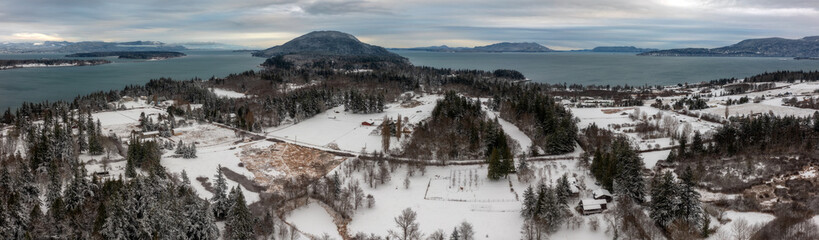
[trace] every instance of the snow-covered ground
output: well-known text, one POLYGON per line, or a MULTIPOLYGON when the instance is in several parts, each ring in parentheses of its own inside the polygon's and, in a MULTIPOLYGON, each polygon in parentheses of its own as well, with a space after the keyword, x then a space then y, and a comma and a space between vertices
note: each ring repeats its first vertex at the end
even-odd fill
POLYGON ((296 227, 300 231, 313 236, 314 237, 320 237, 325 234, 326 234, 334 239, 342 239, 334 223, 331 215, 318 203, 311 199, 311 202, 305 206, 295 209, 286 217, 286 221, 296 227))
MULTIPOLYGON (((213 194, 208 192, 196 178, 206 176, 213 185, 213 179, 219 165, 230 169, 235 172, 243 175, 252 180, 254 175, 243 167, 239 167, 241 150, 237 147, 247 143, 235 144, 242 139, 236 136, 233 130, 222 128, 212 124, 200 124, 193 121, 192 125, 176 128, 177 135, 169 138, 159 138, 159 140, 177 142, 181 140, 186 144, 195 143, 197 150, 197 158, 189 159, 174 157, 173 150, 166 151, 160 162, 171 174, 180 174, 182 170, 186 171, 193 187, 199 196, 205 198, 210 198, 213 194)), ((115 133, 118 137, 127 139, 132 131, 139 131, 139 116, 143 113, 156 120, 157 114, 166 114, 165 111, 146 106, 143 101, 126 101, 137 108, 126 110, 102 112, 91 114, 95 119, 99 119, 104 134, 115 133)), ((113 153, 111 158, 114 162, 109 164, 108 169, 110 176, 115 177, 124 173, 126 161, 117 153, 113 153)), ((98 156, 90 156, 84 154, 79 157, 85 162, 94 162, 86 165, 89 173, 104 170, 100 161, 105 154, 98 156)), ((249 204, 259 200, 259 194, 249 191, 242 186, 243 192, 249 204)), ((237 182, 227 179, 229 187, 237 186, 237 182)))
POLYGON ((220 97, 233 98, 243 98, 246 96, 245 94, 229 90, 217 88, 211 88, 212 92, 216 94, 216 95, 220 97))
MULTIPOLYGON (((756 212, 747 212, 725 211, 725 218, 732 220, 723 225, 719 226, 715 233, 711 235, 708 239, 720 240, 723 239, 735 239, 734 236, 736 236, 736 231, 735 225, 742 219, 748 226, 759 225, 763 225, 775 219, 775 216, 769 214, 756 212)), ((753 234, 751 233, 745 233, 748 234, 753 234)))
MULTIPOLYGON (((348 226, 348 231, 352 234, 359 232, 372 233, 384 236, 391 229, 395 229, 392 219, 401 213, 404 208, 410 208, 417 212, 421 230, 427 234, 439 229, 449 232, 464 220, 474 225, 476 239, 520 239, 520 229, 524 221, 520 215, 521 203, 523 191, 530 185, 536 185, 538 180, 534 180, 529 183, 520 183, 515 175, 510 175, 508 179, 493 181, 487 179, 486 175, 487 171, 486 166, 457 166, 435 167, 429 166, 424 177, 418 173, 410 179, 409 189, 404 189, 403 182, 406 171, 405 167, 401 167, 393 173, 391 181, 374 189, 363 183, 364 193, 374 195, 375 205, 372 209, 360 208, 354 215, 348 226)), ((585 170, 577 167, 577 160, 561 160, 557 161, 537 162, 531 163, 535 172, 536 178, 553 183, 566 172, 570 178, 575 175, 590 189, 580 195, 586 197, 590 196, 590 190, 598 188, 585 170)), ((562 239, 599 239, 606 238, 601 228, 597 232, 562 229, 552 236, 562 239)), ((354 172, 353 177, 363 182, 360 172, 354 172)), ((580 198, 573 198, 570 202, 570 206, 576 205, 580 198)), ((584 221, 597 216, 583 216, 584 221)))
MULTIPOLYGON (((647 120, 654 124, 665 124, 663 120, 654 119, 654 116, 661 112, 663 118, 671 117, 677 125, 677 132, 682 132, 687 124, 692 131, 698 131, 705 133, 718 128, 721 124, 706 121, 693 117, 669 111, 665 111, 651 107, 643 106, 641 107, 603 108, 571 108, 572 113, 579 119, 578 128, 582 129, 592 124, 594 124, 601 128, 611 130, 616 133, 623 133, 631 139, 633 143, 641 150, 651 150, 661 148, 666 148, 674 146, 673 141, 669 137, 646 139, 641 138, 637 133, 628 132, 625 130, 633 130, 633 125, 638 122, 631 119, 629 115, 639 111, 641 115, 645 115, 647 120)), ((662 151, 655 151, 642 154, 647 168, 652 168, 657 161, 665 159, 670 151, 666 150, 662 151)))
POLYGON ((776 83, 777 89, 733 95, 721 95, 722 89, 713 92, 718 96, 709 98, 708 105, 712 107, 700 111, 720 116, 724 116, 725 112, 725 101, 730 99, 733 100, 738 100, 743 97, 749 97, 751 102, 743 104, 729 106, 729 115, 734 116, 745 115, 749 115, 753 113, 772 113, 782 116, 786 115, 805 116, 810 116, 817 110, 811 109, 798 108, 789 106, 783 106, 783 99, 789 99, 795 97, 801 100, 806 96, 810 97, 818 94, 814 92, 819 90, 819 83, 815 82, 805 82, 803 83, 776 83), (765 98, 761 102, 757 103, 752 102, 756 98, 765 98))
POLYGON ((532 143, 532 140, 523 132, 516 126, 512 123, 500 118, 500 114, 489 110, 485 106, 487 105, 482 105, 487 113, 489 117, 493 118, 497 117, 498 121, 505 133, 518 143, 519 147, 523 151, 527 150, 532 143))
POLYGON ((128 138, 132 131, 140 131, 139 124, 140 114, 145 113, 146 116, 151 117, 156 121, 157 114, 166 114, 166 112, 155 108, 146 107, 144 108, 138 108, 126 110, 94 113, 91 115, 95 120, 99 120, 102 127, 102 133, 108 135, 112 133, 117 135, 120 138, 128 138))
POLYGON ((641 153, 640 155, 643 159, 645 167, 649 169, 653 169, 656 164, 659 160, 663 160, 667 159, 668 156, 671 151, 672 150, 663 150, 661 151, 656 151, 641 153))
MULTIPOLYGON (((267 129, 268 135, 295 141, 301 144, 324 147, 335 144, 342 150, 354 152, 382 150, 381 137, 378 133, 378 123, 386 116, 394 119, 400 114, 402 118, 409 119, 403 124, 416 124, 430 116, 437 100, 442 97, 435 95, 427 95, 417 99, 421 104, 411 107, 403 107, 398 104, 387 104, 382 113, 366 114, 356 114, 349 112, 345 112, 343 106, 336 107, 298 123, 274 128, 267 129), (361 122, 377 122, 372 126, 364 126, 361 122)), ((392 137, 391 148, 401 147, 396 139, 392 137)))

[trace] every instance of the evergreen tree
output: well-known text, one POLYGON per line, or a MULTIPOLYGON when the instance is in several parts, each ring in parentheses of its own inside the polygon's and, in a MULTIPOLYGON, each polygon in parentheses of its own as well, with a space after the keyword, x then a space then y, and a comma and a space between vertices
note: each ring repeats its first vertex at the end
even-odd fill
POLYGON ((227 188, 227 184, 224 176, 221 169, 221 165, 219 165, 217 169, 217 174, 214 176, 216 177, 213 196, 211 199, 213 210, 214 215, 216 219, 224 219, 231 206, 226 194, 227 188))
POLYGON ((696 185, 693 178, 693 173, 690 167, 686 167, 686 168, 681 176, 679 187, 677 194, 679 197, 679 203, 677 211, 675 215, 693 226, 698 226, 703 214, 699 199, 701 195, 695 189, 696 185))
POLYGON ((654 220, 656 224, 665 229, 675 218, 675 199, 677 195, 673 177, 669 171, 664 174, 657 174, 653 179, 651 193, 652 200, 650 204, 650 217, 654 220))
POLYGON ((691 152, 694 154, 700 154, 704 153, 704 145, 702 137, 699 131, 695 131, 691 145, 691 152))
POLYGON ((568 180, 567 174, 564 173, 562 177, 558 179, 556 187, 556 195, 558 203, 563 204, 567 204, 568 199, 571 195, 571 191, 570 186, 568 180))
POLYGON ((678 152, 679 156, 684 158, 687 154, 687 136, 681 136, 679 140, 679 145, 678 152))
POLYGON ((563 219, 562 204, 559 204, 555 191, 551 186, 546 186, 548 187, 542 188, 542 195, 543 200, 541 202, 540 210, 537 217, 543 228, 547 232, 553 232, 557 230, 562 223, 563 219))
POLYGON ((521 213, 522 216, 526 219, 530 219, 534 217, 534 213, 536 209, 536 206, 537 200, 532 187, 531 185, 526 188, 523 194, 524 201, 523 202, 523 207, 521 213))
POLYGON ((239 186, 237 186, 235 192, 236 198, 235 202, 230 210, 225 226, 226 230, 226 239, 252 239, 254 235, 253 223, 253 219, 249 210, 247 207, 245 199, 239 186))
POLYGON ((50 173, 50 181, 48 187, 48 192, 46 198, 47 203, 50 205, 54 205, 54 204, 58 198, 61 198, 62 194, 62 183, 59 176, 58 177, 59 173, 53 172, 50 173))
POLYGON ((493 149, 492 152, 487 160, 488 162, 488 173, 487 175, 489 179, 494 180, 498 180, 502 176, 503 166, 501 162, 500 157, 498 150, 499 149, 493 149))
POLYGON ((452 234, 451 234, 449 239, 452 240, 461 240, 460 237, 459 232, 458 234, 458 229, 456 228, 454 228, 452 232, 452 234))
POLYGON ((106 239, 114 239, 118 240, 133 239, 136 237, 132 234, 136 231, 129 218, 130 214, 125 208, 124 204, 119 196, 112 197, 111 205, 112 213, 107 217, 100 233, 106 239))
POLYGON ((181 139, 180 139, 176 146, 175 152, 173 153, 180 155, 182 155, 186 150, 186 146, 184 144, 181 139))
POLYGON ((101 128, 99 120, 97 122, 97 127, 94 128, 95 131, 93 133, 89 133, 88 140, 88 148, 89 154, 94 155, 98 155, 102 154, 104 150, 102 145, 101 138, 103 137, 101 134, 101 128))
POLYGON ((615 192, 622 193, 626 196, 630 197, 639 203, 642 203, 645 199, 645 186, 642 174, 642 170, 644 166, 642 159, 631 147, 628 141, 623 138, 620 138, 615 141, 613 146, 614 150, 613 159, 617 159, 616 181, 618 187, 614 189, 615 192))

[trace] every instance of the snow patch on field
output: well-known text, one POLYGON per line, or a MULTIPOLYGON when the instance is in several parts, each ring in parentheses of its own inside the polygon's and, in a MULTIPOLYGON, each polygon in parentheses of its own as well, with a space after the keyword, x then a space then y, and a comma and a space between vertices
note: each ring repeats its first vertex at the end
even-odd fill
POLYGON ((326 234, 335 239, 343 239, 339 234, 335 224, 334 224, 332 216, 318 203, 312 201, 305 206, 295 209, 286 217, 286 221, 293 225, 302 232, 309 234, 315 237, 320 237, 325 234, 326 234))
POLYGON ((741 219, 745 220, 749 226, 758 225, 756 224, 763 225, 775 219, 776 217, 770 214, 763 213, 757 212, 747 212, 725 211, 725 218, 730 219, 731 221, 721 226, 717 229, 716 233, 711 235, 708 239, 719 239, 732 238, 735 234, 734 230, 734 226, 741 219))
POLYGON ((653 169, 656 164, 659 160, 663 160, 667 159, 669 154, 670 154, 671 150, 665 150, 661 151, 656 151, 641 153, 640 155, 643 159, 645 167, 645 168, 649 169, 653 169))
POLYGON ((243 98, 247 96, 245 94, 229 90, 217 88, 211 88, 212 92, 216 94, 216 95, 220 97, 233 98, 243 98))

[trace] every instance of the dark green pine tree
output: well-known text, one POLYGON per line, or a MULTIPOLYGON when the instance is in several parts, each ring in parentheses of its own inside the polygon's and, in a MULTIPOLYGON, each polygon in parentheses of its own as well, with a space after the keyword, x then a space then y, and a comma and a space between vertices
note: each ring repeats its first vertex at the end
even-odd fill
POLYGON ((224 219, 231 206, 228 198, 226 194, 228 189, 227 188, 227 184, 224 176, 221 170, 221 165, 218 165, 215 183, 213 196, 211 199, 213 212, 216 219, 224 219))
POLYGON ((100 140, 100 136, 95 134, 89 134, 88 139, 88 150, 89 154, 94 155, 99 155, 103 153, 103 148, 100 140))
POLYGON ((813 115, 813 129, 815 132, 819 132, 819 111, 815 111, 813 115))
POLYGON ((568 199, 571 195, 571 191, 570 186, 568 180, 567 174, 564 173, 562 177, 557 180, 556 190, 556 194, 558 203, 563 204, 565 204, 564 205, 568 203, 568 199))
POLYGON ((534 215, 534 213, 536 209, 537 200, 532 187, 531 188, 531 185, 524 191, 523 196, 524 200, 523 203, 523 207, 521 213, 522 217, 526 219, 531 219, 534 215))
POLYGON ((700 154, 704 153, 705 149, 702 137, 700 132, 699 131, 695 131, 692 141, 691 146, 691 153, 694 154, 700 154))
POLYGON ((679 156, 684 159, 687 155, 687 145, 688 139, 687 141, 687 136, 681 136, 679 140, 678 152, 678 156, 679 156))
POLYGON ((454 228, 452 232, 452 234, 451 234, 449 239, 452 240, 460 240, 460 238, 457 228, 454 228))
POLYGON ((614 187, 615 192, 621 193, 633 199, 639 203, 645 202, 645 184, 642 174, 642 170, 644 167, 643 161, 631 147, 629 142, 624 138, 618 138, 613 145, 613 155, 612 157, 618 161, 616 171, 611 175, 616 175, 616 187, 614 187))
POLYGON ((677 195, 674 179, 670 172, 666 172, 665 174, 657 174, 652 180, 651 196, 652 200, 650 204, 650 216, 659 227, 666 228, 675 218, 675 199, 677 195))
POLYGON ((108 218, 108 214, 104 203, 102 203, 102 202, 98 204, 97 214, 95 219, 93 228, 92 230, 94 235, 99 235, 101 230, 102 230, 107 218, 108 218))
POLYGON ((679 197, 679 202, 677 212, 675 215, 688 223, 692 226, 699 226, 703 213, 700 201, 700 194, 695 189, 696 184, 694 180, 693 173, 690 167, 686 167, 683 173, 680 177, 680 182, 677 194, 679 197))
POLYGON ((488 173, 487 175, 489 179, 494 180, 499 180, 502 175, 502 171, 503 165, 502 165, 500 160, 500 156, 498 152, 498 149, 492 149, 492 151, 487 161, 488 161, 488 173))
POLYGON ((226 231, 226 239, 252 239, 254 235, 253 223, 253 219, 248 208, 247 207, 245 199, 239 186, 237 186, 235 196, 236 194, 236 200, 228 214, 228 218, 225 225, 226 231))

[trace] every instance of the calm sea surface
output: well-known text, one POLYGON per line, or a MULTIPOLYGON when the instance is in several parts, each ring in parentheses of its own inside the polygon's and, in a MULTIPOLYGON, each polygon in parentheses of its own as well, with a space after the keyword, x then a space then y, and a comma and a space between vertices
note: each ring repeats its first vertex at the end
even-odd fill
MULTIPOLYGON (((403 56, 408 57, 413 64, 447 68, 492 70, 502 68, 519 70, 528 78, 536 82, 555 83, 613 85, 669 85, 686 82, 691 83, 731 77, 742 78, 767 71, 786 70, 819 70, 819 61, 803 60, 798 61, 787 58, 700 57, 638 57, 633 54, 617 53, 446 53, 415 51, 394 51, 403 56)), ((157 61, 132 60, 109 58, 114 63, 104 65, 77 67, 13 69, 0 71, 0 112, 9 107, 16 108, 23 102, 37 102, 47 100, 70 100, 75 96, 101 90, 121 89, 130 84, 143 84, 152 78, 167 77, 178 79, 219 77, 257 68, 264 59, 253 57, 248 53, 236 53, 228 51, 188 51, 186 57, 157 61)), ((0 54, 0 59, 20 59, 63 58, 61 54, 0 54)))
MULTIPOLYGON (((15 108, 24 102, 33 102, 61 100, 71 100, 78 95, 82 95, 101 90, 121 89, 132 84, 142 85, 152 79, 163 77, 170 77, 174 79, 190 79, 196 77, 206 79, 212 76, 223 77, 231 73, 237 73, 248 70, 258 70, 258 65, 262 63, 265 59, 251 56, 249 52, 237 53, 230 51, 186 51, 187 56, 157 61, 118 59, 114 57, 103 58, 114 62, 110 64, 76 67, 28 68, 5 70, 0 70, 0 114, 8 107, 15 108)), ((63 54, 0 54, 0 59, 33 59, 48 58, 52 59, 63 58, 63 54)))
POLYGON ((547 83, 577 83, 587 85, 593 84, 600 85, 671 85, 679 83, 692 83, 732 77, 743 78, 768 71, 785 70, 819 70, 819 60, 794 60, 790 58, 712 57, 646 57, 628 53, 559 52, 551 53, 451 53, 412 51, 394 51, 410 59, 412 64, 459 69, 473 69, 492 70, 502 68, 518 70, 533 81, 547 83))

